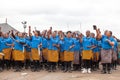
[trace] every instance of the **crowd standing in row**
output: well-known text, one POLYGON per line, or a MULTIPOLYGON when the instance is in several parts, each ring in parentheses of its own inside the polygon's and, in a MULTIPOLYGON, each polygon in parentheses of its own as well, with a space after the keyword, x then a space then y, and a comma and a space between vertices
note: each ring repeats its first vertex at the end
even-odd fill
POLYGON ((29 32, 27 33, 25 33, 10 31, 8 33, 0 32, 0 71, 2 71, 5 69, 10 70, 8 69, 13 69, 17 72, 21 71, 23 69, 31 69, 31 71, 38 71, 43 69, 48 71, 49 72, 54 72, 58 70, 58 69, 64 72, 67 72, 78 71, 82 70, 82 73, 90 73, 99 69, 100 62, 102 65, 102 72, 103 74, 107 73, 110 74, 112 69, 114 69, 116 70, 118 62, 119 54, 118 44, 118 40, 117 38, 113 36, 111 31, 106 30, 103 35, 101 34, 100 29, 95 28, 96 32, 96 35, 88 30, 86 32, 86 36, 85 36, 81 33, 73 32, 69 31, 65 33, 61 31, 52 31, 52 26, 49 30, 45 30, 41 32, 37 30, 33 31, 33 35, 31 32, 31 27, 29 27, 29 32))

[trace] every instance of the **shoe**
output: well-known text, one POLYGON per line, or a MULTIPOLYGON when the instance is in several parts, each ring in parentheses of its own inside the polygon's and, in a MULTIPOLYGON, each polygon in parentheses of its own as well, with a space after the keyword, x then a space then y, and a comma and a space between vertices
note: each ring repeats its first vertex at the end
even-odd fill
POLYGON ((109 71, 108 70, 108 74, 111 74, 113 72, 109 71))
POLYGON ((72 73, 71 67, 68 67, 68 72, 71 73, 72 73))
POLYGON ((91 73, 91 68, 88 68, 87 73, 91 74, 89 73, 91 73))
POLYGON ((117 70, 117 68, 114 68, 114 70, 117 70))
POLYGON ((84 67, 82 73, 85 74, 83 73, 87 73, 87 71, 84 67))
POLYGON ((106 74, 106 71, 104 70, 100 73, 102 74, 106 74))
POLYGON ((64 73, 68 71, 68 68, 65 66, 63 71, 64 73))
POLYGON ((53 69, 52 68, 52 72, 55 72, 57 70, 53 69))
POLYGON ((48 72, 52 72, 52 70, 48 70, 48 72))
POLYGON ((22 72, 18 69, 17 69, 13 72, 22 72))
POLYGON ((0 72, 4 71, 2 70, 4 69, 0 68, 0 72))
POLYGON ((70 73, 72 73, 72 70, 70 69, 67 71, 70 73))
POLYGON ((63 72, 64 72, 64 73, 68 71, 66 68, 63 72))
POLYGON ((48 71, 48 72, 52 72, 52 67, 50 67, 48 71))

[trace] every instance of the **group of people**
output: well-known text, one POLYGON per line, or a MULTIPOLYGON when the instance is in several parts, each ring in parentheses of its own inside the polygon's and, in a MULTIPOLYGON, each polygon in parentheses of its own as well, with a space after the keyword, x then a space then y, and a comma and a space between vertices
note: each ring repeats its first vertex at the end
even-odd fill
POLYGON ((33 33, 31 33, 31 27, 29 27, 29 32, 27 33, 18 32, 10 31, 7 33, 1 32, 0 30, 0 71, 2 71, 5 69, 10 70, 8 69, 13 69, 17 72, 21 71, 23 69, 32 69, 30 70, 34 72, 37 71, 44 69, 48 71, 49 72, 54 72, 59 69, 60 70, 64 72, 69 72, 82 70, 82 73, 90 73, 99 69, 99 65, 102 64, 102 73, 104 74, 109 73, 107 74, 111 74, 111 70, 117 68, 118 60, 118 55, 119 51, 118 46, 118 39, 114 36, 113 36, 111 31, 106 30, 102 36, 100 29, 95 28, 96 32, 96 35, 88 30, 86 31, 86 35, 84 35, 81 33, 74 32, 68 31, 65 33, 61 31, 52 31, 52 26, 49 30, 45 30, 41 32, 37 30, 33 31, 33 33))

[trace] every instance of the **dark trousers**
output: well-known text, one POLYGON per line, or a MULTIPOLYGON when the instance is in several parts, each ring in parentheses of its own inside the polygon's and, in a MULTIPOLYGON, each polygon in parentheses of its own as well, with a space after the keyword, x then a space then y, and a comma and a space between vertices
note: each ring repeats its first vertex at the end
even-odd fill
POLYGON ((91 60, 83 60, 83 68, 87 69, 90 68, 91 68, 91 60))
POLYGON ((102 66, 103 66, 103 70, 104 72, 108 71, 108 73, 111 69, 111 63, 103 63, 102 66))
POLYGON ((55 71, 56 69, 56 62, 48 62, 49 66, 49 71, 55 71))
POLYGON ((71 67, 72 63, 71 61, 67 62, 64 62, 65 71, 71 71, 71 67))
POLYGON ((0 69, 3 70, 4 68, 4 64, 3 60, 0 59, 0 69))
POLYGON ((3 60, 5 61, 5 65, 7 69, 10 69, 11 63, 11 61, 9 60, 3 60))
POLYGON ((80 70, 80 64, 73 64, 73 68, 76 72, 76 70, 80 70))
POLYGON ((30 66, 30 60, 28 59, 26 59, 25 64, 25 69, 28 69, 30 66))
POLYGON ((15 61, 15 70, 17 71, 21 71, 22 67, 22 61, 15 61))
POLYGON ((92 62, 91 66, 92 70, 96 70, 99 69, 99 61, 92 61, 92 62))
POLYGON ((112 62, 112 68, 115 69, 117 68, 117 60, 116 60, 112 62))
POLYGON ((40 64, 39 60, 33 60, 33 69, 32 67, 33 71, 38 71, 40 68, 40 64))

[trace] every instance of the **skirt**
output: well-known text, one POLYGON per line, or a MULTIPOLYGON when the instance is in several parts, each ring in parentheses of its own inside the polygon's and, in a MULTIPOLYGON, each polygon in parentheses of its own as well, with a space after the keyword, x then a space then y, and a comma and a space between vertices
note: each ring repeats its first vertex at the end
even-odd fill
POLYGON ((93 59, 93 55, 92 50, 83 50, 82 55, 82 59, 85 60, 89 60, 93 59))
POLYGON ((113 51, 112 58, 113 61, 117 61, 117 52, 115 51, 113 51))
POLYGON ((63 60, 68 62, 69 61, 73 61, 74 59, 74 52, 66 51, 64 51, 63 58, 63 60))
POLYGON ((26 51, 24 52, 25 58, 25 59, 29 60, 31 57, 30 58, 31 52, 26 51))
POLYGON ((63 63, 64 59, 64 52, 60 52, 60 61, 62 61, 63 63))
POLYGON ((99 59, 99 52, 95 52, 97 53, 93 53, 93 61, 97 62, 99 59))
POLYGON ((48 53, 47 58, 48 62, 58 62, 59 58, 59 56, 57 55, 59 55, 57 50, 48 50, 48 53))
POLYGON ((74 59, 73 64, 80 64, 80 52, 79 51, 75 51, 74 54, 74 59))
POLYGON ((47 57, 48 49, 46 48, 42 50, 42 55, 45 60, 47 60, 47 57))
POLYGON ((38 52, 38 49, 31 49, 31 54, 32 60, 40 60, 40 56, 38 52))
POLYGON ((112 61, 112 50, 110 49, 111 50, 106 50, 102 49, 101 52, 101 63, 111 63, 112 61))
POLYGON ((5 53, 0 53, 0 60, 3 60, 4 54, 5 53))
POLYGON ((7 49, 3 49, 4 57, 5 60, 10 60, 11 59, 11 55, 12 49, 10 48, 5 48, 7 49))
POLYGON ((13 53, 13 59, 16 61, 24 61, 25 59, 25 57, 23 51, 18 50, 14 50, 13 53))

